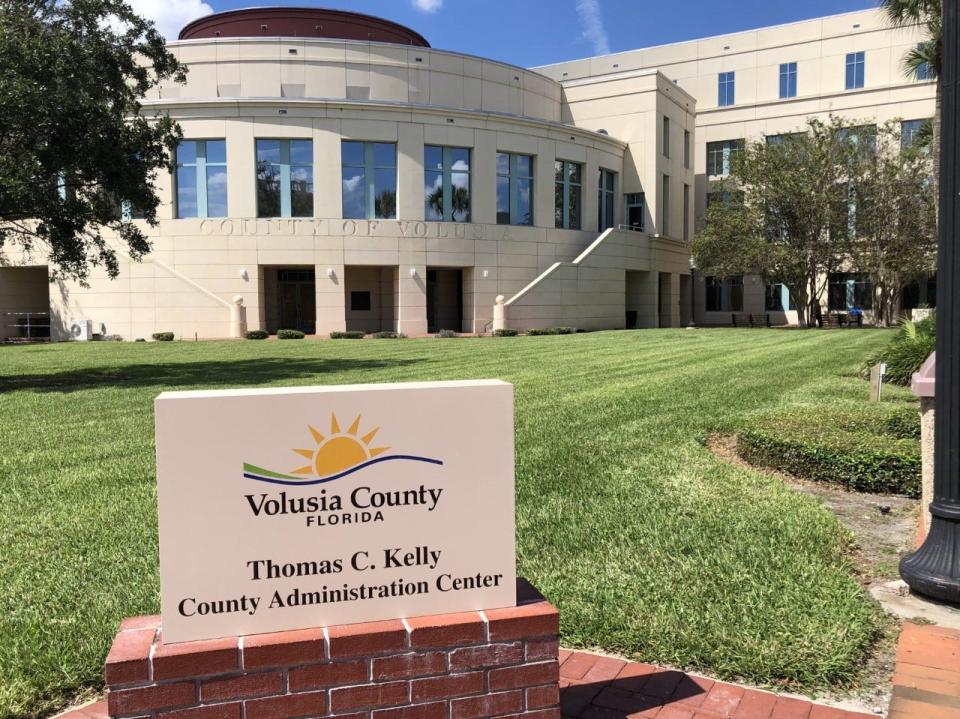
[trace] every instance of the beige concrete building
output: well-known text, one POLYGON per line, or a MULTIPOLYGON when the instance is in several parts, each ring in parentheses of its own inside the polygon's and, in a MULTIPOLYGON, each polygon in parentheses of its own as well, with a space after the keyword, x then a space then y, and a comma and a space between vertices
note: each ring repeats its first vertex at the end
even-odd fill
MULTIPOLYGON (((525 70, 491 60, 431 48, 415 31, 375 18, 329 10, 266 8, 220 13, 189 24, 170 48, 190 69, 187 84, 162 87, 144 103, 148 112, 169 112, 185 133, 173 174, 158 178, 162 203, 159 226, 149 229, 155 250, 141 263, 122 261, 120 278, 94 277, 88 289, 69 282, 48 283, 42 257, 5 252, 0 270, 0 338, 42 334, 45 312, 53 339, 99 334, 134 339, 167 330, 186 337, 227 337, 248 329, 296 328, 321 335, 341 329, 392 330, 414 335, 446 329, 483 334, 497 325, 519 329, 564 325, 584 329, 681 326, 692 318, 688 245, 716 174, 721 174, 738 141, 794 131, 810 116, 838 114, 871 122, 927 118, 933 114, 934 85, 905 79, 899 61, 919 37, 887 28, 876 12, 862 12, 525 70)), ((696 321, 729 324, 731 312, 776 312, 777 291, 749 278, 696 284, 696 321)), ((856 278, 844 278, 841 290, 857 291, 856 278)))
MULTIPOLYGON (((594 129, 593 119, 580 113, 574 100, 584 86, 632 77, 654 69, 697 100, 694 148, 696 220, 702 219, 713 183, 729 171, 729 154, 742 144, 802 130, 809 116, 827 120, 831 114, 870 125, 896 120, 905 122, 904 134, 909 135, 920 120, 934 115, 935 83, 907 78, 903 70, 902 59, 922 38, 918 30, 892 30, 880 12, 868 10, 535 68, 563 85, 567 100, 565 120, 594 129)), ((765 286, 758 277, 747 277, 722 281, 697 278, 696 322, 710 324, 730 324, 732 313, 770 313, 773 322, 797 321, 782 286, 765 286)), ((831 279, 823 310, 845 310, 849 305, 869 303, 869 284, 854 272, 831 279)), ((914 303, 933 302, 933 292, 919 286, 910 298, 914 303)), ((659 186, 646 184, 648 202, 659 186)))

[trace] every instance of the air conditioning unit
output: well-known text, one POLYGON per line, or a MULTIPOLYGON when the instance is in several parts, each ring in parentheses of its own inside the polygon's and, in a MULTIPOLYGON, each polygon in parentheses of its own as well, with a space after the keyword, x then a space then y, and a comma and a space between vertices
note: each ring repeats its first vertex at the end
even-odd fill
POLYGON ((88 341, 92 338, 93 332, 92 325, 92 321, 88 319, 74 319, 70 321, 68 328, 69 330, 69 339, 75 341, 88 341))

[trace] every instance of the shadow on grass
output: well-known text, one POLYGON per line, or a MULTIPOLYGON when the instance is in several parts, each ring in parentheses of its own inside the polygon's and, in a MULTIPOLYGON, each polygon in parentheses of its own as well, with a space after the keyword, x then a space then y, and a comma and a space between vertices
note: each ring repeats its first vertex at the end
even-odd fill
POLYGON ((70 392, 109 387, 120 388, 158 386, 173 388, 226 385, 233 386, 257 385, 283 380, 318 377, 326 374, 355 371, 362 372, 407 366, 421 361, 417 359, 327 359, 259 358, 248 360, 175 363, 139 364, 98 368, 82 368, 56 373, 0 377, 0 393, 25 390, 37 392, 70 392))

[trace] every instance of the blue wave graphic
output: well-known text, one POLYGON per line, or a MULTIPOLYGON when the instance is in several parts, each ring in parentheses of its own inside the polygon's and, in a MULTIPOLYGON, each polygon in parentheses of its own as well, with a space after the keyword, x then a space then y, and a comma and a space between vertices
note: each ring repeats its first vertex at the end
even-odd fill
POLYGON ((355 466, 338 474, 313 480, 287 480, 263 476, 245 471, 244 477, 250 479, 267 483, 291 486, 303 486, 327 483, 349 475, 372 465, 383 462, 398 460, 422 462, 437 465, 444 465, 443 460, 410 455, 390 455, 382 457, 377 457, 355 466))

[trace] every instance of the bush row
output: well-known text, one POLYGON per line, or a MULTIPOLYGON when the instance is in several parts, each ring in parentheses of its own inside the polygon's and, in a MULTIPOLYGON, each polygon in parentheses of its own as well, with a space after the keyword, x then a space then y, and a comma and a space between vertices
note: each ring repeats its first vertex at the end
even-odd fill
MULTIPOLYGON (((527 331, 527 335, 531 336, 575 334, 576 329, 571 327, 552 327, 554 328, 532 329, 527 331)), ((363 339, 368 333, 356 329, 346 331, 334 331, 329 334, 331 339, 363 339)), ((408 335, 391 331, 380 331, 368 334, 374 339, 404 339, 408 335)), ((281 329, 277 331, 277 339, 304 339, 304 333, 299 330, 281 329)), ((264 330, 248 330, 243 337, 250 340, 262 340, 269 338, 269 333, 264 330)), ((497 337, 514 337, 519 335, 519 330, 506 328, 494 330, 492 334, 497 337)), ((434 336, 438 338, 456 338, 461 335, 453 330, 441 329, 434 336)), ((152 336, 156 340, 173 340, 173 333, 158 333, 152 336)))
MULTIPOLYGON (((335 331, 330 333, 330 339, 363 339, 366 333, 362 331, 335 331)), ((305 335, 302 331, 290 329, 281 329, 277 331, 277 339, 303 339, 305 335)), ((370 336, 376 339, 391 339, 406 338, 404 334, 391 331, 374 332, 370 336)), ((264 330, 249 330, 244 335, 247 340, 263 340, 269 338, 269 333, 264 330)))
POLYGON ((902 494, 912 497, 920 496, 921 464, 919 441, 919 412, 914 408, 856 410, 794 409, 753 417, 737 434, 737 450, 742 458, 753 464, 784 471, 804 479, 840 485, 859 491, 902 494))
POLYGON ((534 328, 527 330, 526 334, 529 336, 560 335, 574 334, 577 330, 572 327, 562 327, 534 328))

